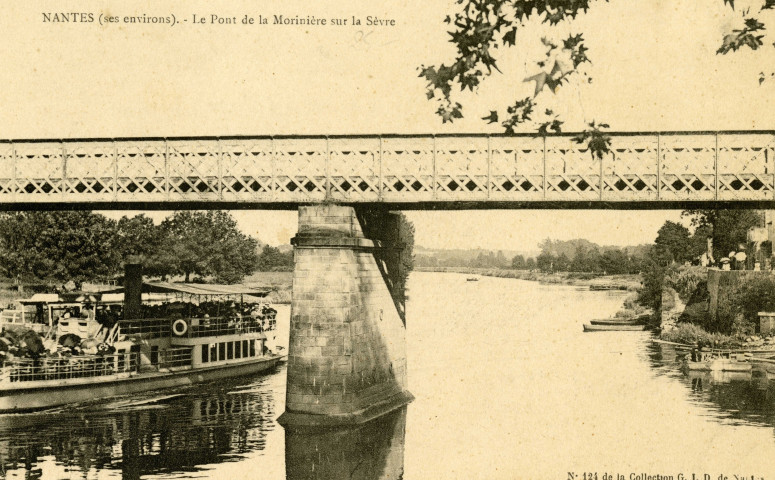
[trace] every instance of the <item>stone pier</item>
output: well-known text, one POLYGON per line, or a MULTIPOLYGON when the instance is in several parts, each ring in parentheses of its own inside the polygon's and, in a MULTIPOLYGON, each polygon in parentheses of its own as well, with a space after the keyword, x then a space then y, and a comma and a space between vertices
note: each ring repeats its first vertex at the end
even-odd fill
MULTIPOLYGON (((405 328, 403 312, 399 312, 392 271, 384 253, 400 246, 366 238, 362 223, 368 223, 368 230, 375 233, 381 225, 396 228, 392 214, 380 212, 357 215, 353 207, 333 205, 318 205, 299 207, 299 231, 294 240, 294 267, 287 379, 286 410, 279 420, 282 425, 331 426, 363 423, 406 405, 414 398, 407 390, 405 328)), ((396 238, 396 235, 374 235, 383 238, 396 238)))

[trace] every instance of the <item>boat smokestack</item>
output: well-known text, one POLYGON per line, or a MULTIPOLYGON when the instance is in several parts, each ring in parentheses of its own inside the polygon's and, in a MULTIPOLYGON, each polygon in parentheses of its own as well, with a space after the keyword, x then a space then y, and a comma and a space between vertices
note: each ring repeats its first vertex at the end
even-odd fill
POLYGON ((137 319, 141 318, 142 290, 142 265, 138 264, 126 264, 124 278, 124 304, 123 319, 137 319))

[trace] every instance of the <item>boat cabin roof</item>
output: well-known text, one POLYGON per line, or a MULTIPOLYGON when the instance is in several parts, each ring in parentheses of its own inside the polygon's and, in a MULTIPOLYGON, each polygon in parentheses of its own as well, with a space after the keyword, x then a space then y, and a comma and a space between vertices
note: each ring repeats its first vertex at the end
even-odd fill
POLYGON ((201 284, 161 282, 154 282, 150 283, 143 283, 142 290, 145 293, 182 293, 190 295, 212 295, 216 296, 223 295, 248 295, 258 297, 266 297, 270 292, 270 290, 241 285, 211 284, 201 284))
MULTIPOLYGON (((173 294, 182 294, 192 296, 226 296, 245 295, 261 298, 266 297, 272 290, 250 287, 242 285, 208 284, 191 284, 164 282, 155 282, 147 283, 142 284, 143 300, 148 301, 162 301, 169 300, 168 295, 173 294)), ((120 287, 100 292, 73 292, 51 293, 38 293, 27 299, 17 301, 23 305, 50 305, 61 304, 76 305, 84 303, 119 304, 123 303, 124 298, 123 293, 125 288, 120 287)))

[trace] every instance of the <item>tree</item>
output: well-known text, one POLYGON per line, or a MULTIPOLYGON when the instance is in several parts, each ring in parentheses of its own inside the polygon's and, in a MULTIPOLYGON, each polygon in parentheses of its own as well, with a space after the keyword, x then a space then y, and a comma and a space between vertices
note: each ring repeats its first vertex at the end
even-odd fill
MULTIPOLYGON (((458 0, 459 10, 452 15, 447 15, 444 22, 450 25, 449 40, 455 47, 455 56, 450 65, 420 66, 420 76, 427 81, 426 97, 438 105, 436 112, 445 124, 463 117, 463 107, 453 96, 453 86, 462 90, 476 91, 482 82, 495 71, 499 71, 497 53, 511 47, 518 48, 517 33, 530 23, 541 22, 562 31, 574 23, 579 14, 587 12, 592 6, 604 2, 591 0, 458 0)), ((482 118, 489 123, 499 123, 507 133, 513 133, 519 126, 533 121, 539 135, 561 131, 563 122, 550 108, 542 112, 536 99, 545 89, 554 92, 569 81, 592 80, 583 67, 591 63, 582 33, 569 35, 561 39, 542 38, 545 53, 540 59, 531 59, 538 73, 523 80, 535 84, 533 95, 518 99, 503 111, 497 107, 482 118)), ((730 30, 722 37, 717 54, 725 54, 742 49, 772 48, 771 42, 763 43, 765 25, 759 19, 765 10, 775 9, 775 0, 757 0, 758 8, 744 10, 738 13, 742 22, 739 28, 730 30)), ((601 157, 609 151, 610 139, 601 130, 609 125, 591 122, 588 129, 576 138, 577 143, 586 143, 590 153, 601 157)), ((775 74, 761 72, 760 83, 775 74)), ((724 4, 735 10, 734 0, 723 0, 724 4)))
POLYGON ((654 253, 644 258, 642 275, 643 279, 643 285, 638 291, 637 302, 641 305, 650 308, 655 312, 660 312, 662 301, 662 293, 664 280, 668 270, 667 266, 657 260, 657 255, 654 253))
POLYGON ((629 261, 627 254, 621 250, 615 249, 610 249, 602 253, 600 264, 601 269, 608 274, 619 274, 628 273, 629 269, 628 267, 629 261))
POLYGON ((258 270, 263 271, 289 271, 293 270, 293 252, 291 251, 284 253, 278 248, 267 245, 265 245, 262 250, 258 258, 258 270))
POLYGON ((163 242, 159 253, 152 260, 172 274, 183 274, 186 281, 190 281, 191 273, 203 276, 212 275, 218 282, 233 283, 240 281, 247 275, 255 271, 258 260, 258 241, 238 231, 236 222, 228 213, 221 211, 209 211, 205 212, 176 212, 162 222, 163 242))
POLYGON ((681 214, 687 217, 691 217, 691 224, 697 227, 695 234, 699 233, 707 238, 708 233, 711 237, 716 260, 728 255, 730 251, 737 251, 740 244, 746 244, 748 230, 752 227, 762 226, 763 222, 762 214, 756 210, 686 210, 681 214))
POLYGON ((117 223, 117 230, 116 247, 124 263, 139 263, 143 265, 146 273, 153 275, 164 275, 170 267, 159 263, 160 253, 164 240, 164 232, 160 226, 155 225, 152 219, 143 214, 139 214, 134 217, 123 216, 117 223))
POLYGON ((401 281, 404 289, 409 275, 413 270, 415 266, 414 260, 415 258, 414 252, 415 240, 415 228, 412 222, 406 216, 403 212, 399 212, 399 224, 398 241, 403 247, 401 251, 399 260, 401 264, 401 281))
POLYGON ((565 253, 561 253, 560 255, 555 258, 554 271, 562 271, 566 272, 570 270, 571 261, 565 253))
POLYGON ((554 272, 554 264, 555 260, 554 256, 547 252, 542 252, 536 259, 536 264, 537 268, 544 272, 554 272))
POLYGON ((0 219, 0 263, 3 274, 12 278, 31 277, 61 281, 73 280, 77 283, 118 273, 121 256, 117 247, 117 227, 115 222, 100 215, 85 211, 37 212, 4 213, 0 219))
POLYGON ((670 221, 666 221, 658 231, 657 237, 655 241, 657 258, 661 258, 670 263, 678 262, 682 263, 691 259, 691 249, 690 234, 688 228, 678 223, 670 221))

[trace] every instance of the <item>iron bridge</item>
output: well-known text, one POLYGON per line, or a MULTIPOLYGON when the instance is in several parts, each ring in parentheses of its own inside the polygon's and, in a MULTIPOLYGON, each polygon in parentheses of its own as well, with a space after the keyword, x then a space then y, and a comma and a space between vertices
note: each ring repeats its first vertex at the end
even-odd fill
POLYGON ((600 160, 573 140, 574 133, 541 137, 526 135, 409 135, 141 138, 35 140, 0 140, 0 208, 214 208, 295 208, 299 205, 329 202, 348 204, 382 204, 397 208, 538 208, 542 207, 597 208, 621 205, 655 208, 692 204, 765 204, 775 201, 775 131, 729 131, 721 132, 667 132, 611 133, 612 152, 600 160))

